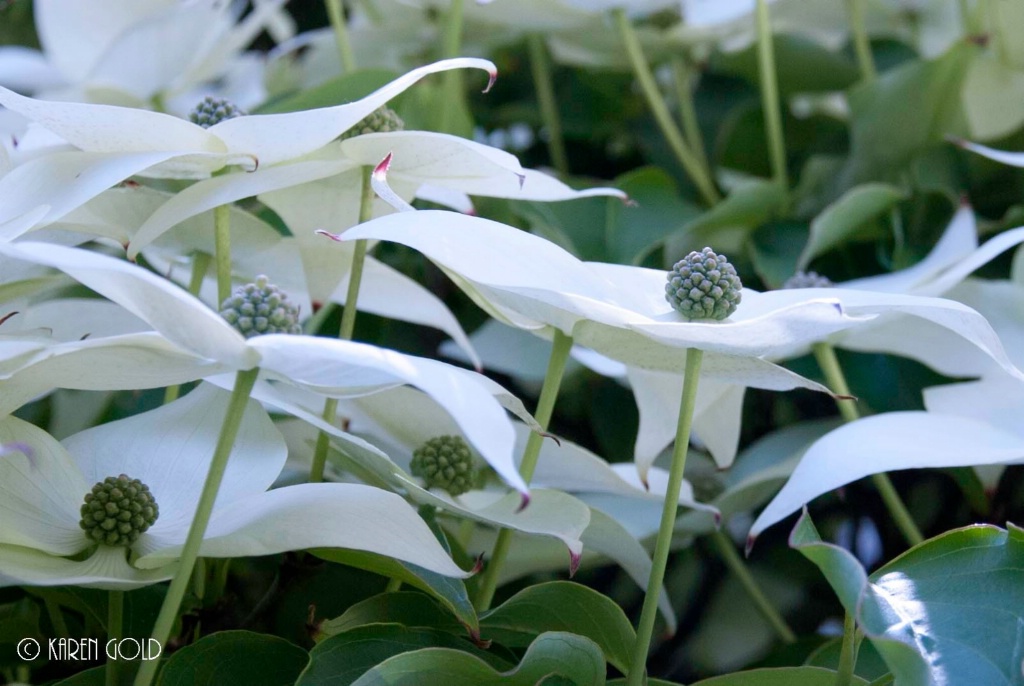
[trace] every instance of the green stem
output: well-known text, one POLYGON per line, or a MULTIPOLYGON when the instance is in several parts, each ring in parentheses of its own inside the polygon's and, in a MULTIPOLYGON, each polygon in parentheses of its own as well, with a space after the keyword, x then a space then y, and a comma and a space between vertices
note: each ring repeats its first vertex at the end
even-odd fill
POLYGON ((348 31, 341 0, 325 0, 325 4, 328 15, 335 37, 341 63, 344 73, 348 74, 356 69, 355 57, 348 31))
MULTIPOLYGON (((542 431, 547 431, 564 374, 566 364, 573 342, 572 337, 567 335, 556 329, 552 348, 536 411, 534 416, 542 431)), ((502 529, 499 533, 491 556, 482 579, 476 603, 479 612, 490 608, 498 583, 498 578, 511 544, 512 532, 508 529, 502 529)), ((520 473, 527 484, 531 480, 537 464, 544 436, 535 430, 529 436, 519 468, 520 473)))
POLYGON ((774 179, 784 189, 788 188, 788 179, 786 167, 785 148, 781 116, 781 104, 778 89, 773 40, 768 9, 766 0, 757 0, 756 14, 758 57, 762 106, 769 146, 769 153, 774 179))
POLYGON ((656 540, 650 573, 637 631, 637 637, 627 678, 627 686, 641 686, 646 683, 646 663, 649 651, 672 540, 678 508, 678 502, 685 468, 703 353, 701 349, 689 348, 686 357, 685 374, 672 458, 659 529, 656 540))
POLYGON ((866 31, 865 18, 865 0, 847 0, 848 11, 853 35, 854 47, 863 83, 871 83, 877 75, 870 44, 869 38, 866 31))
MULTIPOLYGON (((194 255, 188 290, 193 296, 198 296, 202 285, 203 280, 208 270, 211 259, 210 254, 203 252, 196 252, 194 255)), ((180 394, 180 385, 166 387, 163 404, 168 404, 178 398, 180 394)))
POLYGON ((568 175, 569 170, 562 129, 553 82, 551 65, 543 37, 538 34, 530 34, 527 39, 533 80, 543 122, 548 134, 547 145, 552 164, 562 177, 568 175))
POLYGON ((389 579, 387 586, 386 584, 385 593, 391 593, 396 592, 400 590, 403 584, 402 579, 395 577, 389 579))
MULTIPOLYGON (((114 590, 108 592, 108 610, 107 633, 108 642, 121 640, 123 631, 123 620, 124 592, 114 590)), ((116 686, 118 682, 118 666, 116 658, 111 658, 108 654, 105 672, 105 686, 116 686)))
POLYGON ((217 305, 221 303, 231 295, 232 278, 231 280, 232 267, 230 237, 230 205, 219 205, 214 211, 215 252, 217 279, 217 305))
MULTIPOLYGON (((463 103, 464 95, 462 70, 449 70, 442 75, 442 99, 438 106, 437 131, 444 133, 454 133, 454 114, 456 109, 455 105, 463 103)), ((465 0, 450 0, 450 5, 446 16, 442 34, 442 58, 457 58, 462 48, 462 38, 465 0)))
POLYGON ((838 666, 834 686, 851 686, 857 659, 856 622, 852 613, 847 611, 844 620, 844 629, 838 666))
POLYGON ((722 560, 744 588, 758 611, 770 625, 782 641, 788 644, 796 641, 796 635, 759 586, 746 564, 737 551, 731 539, 720 530, 715 530, 710 537, 722 560))
POLYGON ((44 597, 44 605, 51 623, 58 638, 70 638, 71 636, 61 610, 61 606, 47 594, 44 597))
MULTIPOLYGON (((161 647, 166 645, 198 557, 199 551, 240 425, 253 387, 259 372, 258 367, 237 373, 234 387, 215 450, 187 537, 182 550, 178 565, 153 628, 152 637, 161 647)), ((151 686, 158 666, 158 660, 142 661, 135 680, 135 686, 151 686)))
POLYGON ((705 202, 709 205, 715 205, 721 199, 712 180, 699 163, 697 156, 690 149, 672 118, 667 105, 661 94, 632 25, 622 8, 617 8, 611 11, 634 72, 657 124, 679 162, 693 181, 705 202))
MULTIPOLYGON (((905 505, 887 475, 883 473, 873 475, 871 479, 894 521, 909 545, 915 546, 923 542, 924 538, 905 505)), ((852 395, 832 346, 824 341, 813 345, 812 350, 831 390, 838 395, 848 396, 852 395)), ((837 406, 844 421, 849 423, 858 420, 860 416, 853 399, 837 400, 837 406)))
MULTIPOLYGON (((352 340, 356 320, 357 304, 367 249, 367 240, 357 240, 355 243, 345 303, 340 326, 339 337, 343 340, 352 340)), ((318 434, 311 466, 309 481, 313 483, 322 482, 324 473, 329 445, 329 435, 321 430, 318 434)), ((366 166, 363 170, 362 189, 359 217, 359 224, 367 221, 372 217, 374 193, 371 182, 372 169, 366 166)), ((336 419, 338 400, 333 398, 326 398, 321 418, 332 424, 336 419)))
POLYGON ((671 64, 680 112, 680 119, 684 135, 690 148, 694 153, 705 174, 710 178, 710 169, 703 142, 698 120, 690 81, 692 71, 683 58, 677 55, 671 58, 671 64))

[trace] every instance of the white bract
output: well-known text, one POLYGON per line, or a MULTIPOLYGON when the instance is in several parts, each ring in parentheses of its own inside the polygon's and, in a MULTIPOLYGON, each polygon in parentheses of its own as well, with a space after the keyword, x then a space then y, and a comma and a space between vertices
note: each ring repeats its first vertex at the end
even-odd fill
MULTIPOLYGON (((480 68, 495 77, 495 66, 487 60, 461 58, 441 61, 413 70, 358 101, 338 106, 281 114, 239 116, 206 128, 167 114, 116 106, 35 100, 0 87, 0 103, 51 131, 76 149, 43 156, 19 166, 0 179, 0 196, 9 200, 0 217, 0 222, 65 197, 67 182, 74 179, 81 203, 122 180, 137 174, 153 177, 202 178, 233 164, 249 172, 303 157, 321 148, 368 115, 428 74, 459 68, 480 68), (23 172, 20 167, 35 165, 23 172)), ((52 209, 47 221, 57 219, 61 214, 52 209)), ((244 174, 225 175, 221 180, 244 174)))
MULTIPOLYGON (((229 393, 205 384, 178 401, 149 412, 82 431, 60 443, 36 427, 10 416, 0 421, 3 444, 16 443, 31 449, 31 457, 12 452, 0 459, 3 523, 0 529, 0 585, 74 585, 127 590, 171 578, 188 532, 229 401, 229 393), (157 520, 129 549, 93 543, 79 525, 83 497, 95 483, 123 473, 148 485, 160 511, 157 520)), ((255 556, 314 547, 337 547, 368 551, 410 562, 447 576, 467 577, 467 573, 454 564, 413 509, 396 494, 357 484, 304 484, 267 491, 285 465, 285 444, 264 410, 254 401, 249 402, 199 554, 205 557, 255 556)))
POLYGON ((227 372, 260 368, 265 378, 276 379, 325 396, 348 397, 408 384, 427 392, 445 408, 474 447, 508 483, 525 495, 527 488, 515 468, 511 451, 512 425, 492 393, 493 383, 474 373, 441 363, 355 342, 298 335, 269 334, 246 340, 214 311, 177 286, 133 264, 84 250, 26 242, 0 246, 0 254, 58 269, 128 310, 151 326, 156 332, 84 340, 53 346, 31 359, 5 380, 0 378, 0 409, 9 412, 36 395, 56 387, 104 390, 147 388, 170 385, 227 372))

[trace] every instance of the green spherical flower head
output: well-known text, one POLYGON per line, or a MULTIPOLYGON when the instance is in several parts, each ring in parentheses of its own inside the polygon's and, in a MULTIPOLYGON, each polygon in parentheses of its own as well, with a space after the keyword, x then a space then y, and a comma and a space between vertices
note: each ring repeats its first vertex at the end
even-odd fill
POLYGON ((476 470, 473 457, 467 443, 459 436, 444 435, 430 439, 414 452, 411 467, 412 474, 423 478, 428 488, 440 488, 455 496, 467 492, 474 486, 476 479, 476 470))
POLYGON ((204 128, 208 128, 229 119, 248 114, 226 99, 207 96, 189 112, 188 118, 191 122, 204 128))
POLYGON ((690 320, 723 320, 734 312, 741 299, 742 284, 733 265, 729 263, 726 257, 718 255, 706 246, 701 252, 692 252, 674 265, 668 273, 664 296, 676 311, 690 320))
POLYGON ((382 106, 357 123, 341 135, 341 141, 362 135, 373 133, 384 133, 404 130, 404 122, 395 112, 386 106, 382 106))
POLYGON ((121 473, 118 477, 109 477, 93 486, 90 492, 85 495, 80 511, 81 517, 80 526, 91 540, 110 546, 129 546, 154 524, 159 514, 158 506, 148 486, 121 473))
POLYGON ((266 276, 260 275, 254 282, 238 288, 221 305, 220 315, 230 324, 247 338, 259 335, 277 333, 300 334, 301 330, 299 323, 299 306, 287 301, 287 295, 271 284, 266 276))
POLYGON ((822 288, 834 287, 834 285, 828 277, 821 275, 813 271, 806 272, 802 271, 798 271, 786 280, 780 288, 785 289, 822 288))

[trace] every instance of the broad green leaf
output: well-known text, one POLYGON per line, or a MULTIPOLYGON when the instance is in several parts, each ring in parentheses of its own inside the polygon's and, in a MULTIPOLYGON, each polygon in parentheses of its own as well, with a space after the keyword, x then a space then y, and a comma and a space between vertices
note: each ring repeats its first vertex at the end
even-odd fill
MULTIPOLYGON (((855 83, 860 78, 857 66, 841 52, 829 50, 819 43, 796 35, 779 34, 774 37, 775 60, 780 93, 784 97, 798 93, 821 92, 844 90, 855 83)), ((752 84, 758 84, 760 80, 758 62, 757 45, 752 45, 744 50, 736 52, 717 52, 713 55, 709 65, 711 69, 743 78, 752 84)))
POLYGON ((713 245, 716 251, 733 254, 741 251, 748 235, 761 224, 774 218, 781 212, 786 200, 786 191, 773 181, 753 180, 741 183, 720 203, 688 223, 668 239, 666 247, 666 260, 675 261, 693 250, 699 250, 708 245, 713 245))
POLYGON ((1021 628, 1024 624, 1024 530, 1009 523, 1007 530, 989 525, 976 525, 947 532, 918 545, 883 567, 869 577, 854 556, 838 546, 822 542, 806 511, 791 534, 790 544, 819 567, 848 611, 856 613, 858 623, 888 665, 900 686, 929 686, 933 684, 983 684, 995 686, 1021 684, 1022 675, 1021 628))
POLYGON ((259 107, 253 114, 266 114, 291 112, 338 105, 354 101, 366 96, 395 78, 396 74, 388 69, 364 69, 340 76, 307 90, 274 100, 259 107))
POLYGON ((406 627, 438 629, 457 634, 464 633, 466 627, 429 595, 408 591, 381 593, 350 606, 341 616, 322 622, 317 628, 317 642, 367 624, 396 623, 406 627))
POLYGON ((474 636, 478 634, 478 620, 464 583, 461 579, 445 577, 418 566, 376 554, 359 551, 340 549, 316 549, 310 552, 323 559, 344 564, 383 575, 419 589, 429 594, 436 599, 474 636))
POLYGON ((229 683, 244 684, 248 686, 290 686, 302 671, 308 660, 306 651, 291 643, 275 636, 245 631, 225 631, 209 635, 173 654, 167 661, 160 674, 159 686, 218 686, 229 683))
MULTIPOLYGON (((420 628, 409 628, 394 624, 375 624, 357 628, 331 637, 321 642, 310 651, 308 664, 295 682, 295 686, 345 686, 356 683, 364 683, 362 677, 381 663, 402 654, 419 654, 421 649, 467 659, 488 671, 492 671, 492 665, 499 669, 506 669, 508 665, 490 653, 476 647, 470 642, 443 631, 420 628)), ((463 681, 454 677, 459 671, 446 672, 446 659, 439 665, 425 666, 421 668, 435 670, 446 686, 458 683, 478 683, 471 680, 463 681)), ((450 662, 454 664, 459 658, 449 657, 450 662)), ((413 669, 420 669, 418 663, 413 669)), ((415 673, 407 676, 416 677, 415 673)))
POLYGON ((0 605, 0 644, 14 644, 25 638, 41 638, 39 626, 40 611, 38 605, 29 598, 24 598, 19 601, 0 605))
MULTIPOLYGON (((808 666, 798 667, 766 668, 734 673, 700 681, 692 686, 833 686, 836 682, 836 672, 823 668, 808 666)), ((868 682, 858 677, 854 676, 849 683, 853 686, 866 686, 868 682)))
POLYGON ((754 269, 770 290, 780 288, 785 281, 796 272, 802 245, 807 241, 809 228, 806 223, 790 221, 777 221, 764 224, 754 231, 749 242, 750 254, 754 269))
POLYGON ((632 203, 626 205, 616 202, 609 202, 606 235, 607 252, 611 261, 626 264, 639 264, 650 253, 662 245, 666 238, 697 217, 700 210, 681 198, 677 184, 666 172, 656 167, 643 167, 616 178, 614 185, 627 193, 632 203))
POLYGON ((804 271, 814 258, 860 235, 863 229, 868 222, 894 206, 904 195, 899 189, 891 185, 879 183, 869 183, 852 188, 838 200, 830 205, 817 217, 812 221, 808 240, 799 258, 797 268, 804 271))
POLYGON ((970 135, 974 139, 991 140, 1003 137, 1012 133, 1024 122, 1024 110, 1018 105, 1024 98, 1024 71, 1010 67, 991 54, 983 53, 973 60, 967 75, 961 97, 970 135))
POLYGON ((525 647, 540 634, 550 631, 569 631, 589 638, 601 648, 607 661, 623 672, 628 672, 633 644, 636 639, 635 631, 620 606, 607 597, 585 586, 567 581, 556 581, 527 587, 481 618, 481 636, 510 647, 525 647))
MULTIPOLYGON (((509 671, 499 672, 479 658, 465 652, 441 648, 433 648, 404 653, 388 659, 374 667, 353 683, 353 686, 450 686, 454 684, 472 684, 476 686, 531 686, 556 676, 565 679, 560 683, 569 683, 578 686, 605 686, 606 670, 604 658, 599 647, 587 638, 568 633, 550 632, 541 635, 530 645, 518 666, 509 671)), ((330 681, 332 685, 349 683, 341 681, 330 681)), ((306 682, 300 681, 296 686, 305 686, 306 682)))

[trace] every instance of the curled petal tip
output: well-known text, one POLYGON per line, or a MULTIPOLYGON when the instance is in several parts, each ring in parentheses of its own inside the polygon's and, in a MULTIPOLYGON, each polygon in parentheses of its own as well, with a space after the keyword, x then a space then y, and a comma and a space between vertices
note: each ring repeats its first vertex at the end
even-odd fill
POLYGON ((17 311, 13 311, 9 313, 0 317, 0 325, 1 325, 11 318, 20 313, 17 311))
POLYGON ((966 192, 962 192, 959 197, 959 204, 960 208, 967 209, 971 207, 971 203, 968 195, 966 192))
POLYGON ((373 171, 374 176, 380 179, 384 178, 390 166, 393 156, 393 152, 389 152, 382 160, 381 162, 377 164, 373 171))
POLYGON ((632 208, 639 207, 639 203, 627 195, 620 198, 624 206, 632 208))
POLYGON ((488 84, 482 92, 486 94, 491 90, 498 76, 497 69, 493 68, 494 69, 488 69, 488 84))
POLYGON ((946 141, 958 147, 963 148, 967 145, 967 141, 961 138, 947 134, 945 137, 946 141))
POLYGON ((315 234, 324 236, 332 240, 337 242, 341 242, 344 240, 340 234, 335 234, 322 229, 318 229, 314 231, 315 234))
POLYGON ((525 174, 516 174, 518 178, 520 190, 522 190, 524 186, 526 179, 526 178, 525 174))
POLYGON ((523 511, 530 503, 531 497, 529 492, 521 492, 521 501, 519 506, 515 512, 517 514, 523 511))
POLYGON ((473 576, 483 570, 484 564, 484 553, 481 552, 477 557, 470 572, 473 576))
POLYGON ((722 516, 720 511, 716 511, 713 513, 714 523, 716 530, 720 529, 722 522, 722 516))
POLYGON ((570 550, 570 560, 569 575, 571 579, 578 570, 581 562, 581 554, 575 553, 570 550))
POLYGON ((745 557, 749 558, 750 555, 756 541, 756 536, 752 534, 748 536, 745 544, 744 553, 745 557))
POLYGON ((553 434, 546 432, 541 432, 540 435, 544 438, 548 438, 554 441, 557 446, 561 447, 561 443, 559 438, 553 434))
POLYGON ((846 400, 855 402, 859 400, 857 396, 849 395, 837 394, 833 394, 833 397, 837 400, 846 400))

